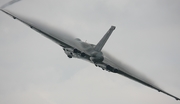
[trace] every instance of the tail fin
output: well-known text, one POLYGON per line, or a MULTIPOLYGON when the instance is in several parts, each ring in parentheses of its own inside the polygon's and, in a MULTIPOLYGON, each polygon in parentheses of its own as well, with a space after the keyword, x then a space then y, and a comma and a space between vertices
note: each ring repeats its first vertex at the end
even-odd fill
POLYGON ((111 26, 111 27, 103 37, 95 47, 96 52, 97 51, 101 51, 106 42, 112 33, 115 29, 116 27, 115 26, 111 26))

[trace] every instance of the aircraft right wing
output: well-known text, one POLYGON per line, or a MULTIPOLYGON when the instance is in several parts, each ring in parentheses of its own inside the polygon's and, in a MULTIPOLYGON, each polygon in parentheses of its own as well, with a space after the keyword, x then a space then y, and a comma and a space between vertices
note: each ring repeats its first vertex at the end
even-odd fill
POLYGON ((119 61, 114 58, 108 54, 106 53, 104 53, 104 59, 101 65, 97 65, 100 67, 104 68, 108 71, 122 75, 126 77, 142 84, 149 87, 154 89, 165 94, 174 98, 177 100, 180 100, 180 98, 177 97, 169 93, 168 93, 160 88, 147 78, 146 77, 141 75, 141 74, 137 72, 133 69, 123 64, 119 61), (104 67, 105 66, 107 67, 104 67))

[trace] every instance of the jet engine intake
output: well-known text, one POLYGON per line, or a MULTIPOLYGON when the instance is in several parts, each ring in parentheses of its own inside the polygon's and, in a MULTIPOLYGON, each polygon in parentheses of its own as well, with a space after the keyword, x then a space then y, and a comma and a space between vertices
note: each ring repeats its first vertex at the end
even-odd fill
POLYGON ((63 48, 64 51, 69 58, 72 58, 73 57, 74 49, 70 48, 63 48))

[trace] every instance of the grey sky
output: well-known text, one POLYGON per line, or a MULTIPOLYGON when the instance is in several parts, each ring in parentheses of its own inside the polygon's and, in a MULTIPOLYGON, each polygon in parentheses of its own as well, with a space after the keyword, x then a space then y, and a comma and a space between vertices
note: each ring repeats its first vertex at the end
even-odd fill
MULTIPOLYGON (((24 0, 8 8, 23 14, 29 17, 37 19, 57 28, 67 31, 85 41, 96 44, 110 27, 111 25, 115 25, 117 27, 105 46, 104 49, 123 62, 141 72, 151 79, 164 90, 178 97, 180 97, 180 41, 180 0, 153 0, 149 1, 141 0, 73 0, 46 0, 46 3, 42 0, 24 0)), ((85 61, 76 59, 68 59, 61 47, 39 34, 20 22, 11 18, 0 11, 0 84, 0 104, 37 104, 41 103, 48 104, 57 104, 61 103, 70 104, 93 104, 102 103, 107 104, 112 103, 117 104, 121 103, 126 104, 130 104, 134 103, 141 104, 178 104, 179 102, 172 98, 122 76, 104 71, 85 61)), ((8 1, 5 0, 1 0, 0 5, 2 5, 8 1)))

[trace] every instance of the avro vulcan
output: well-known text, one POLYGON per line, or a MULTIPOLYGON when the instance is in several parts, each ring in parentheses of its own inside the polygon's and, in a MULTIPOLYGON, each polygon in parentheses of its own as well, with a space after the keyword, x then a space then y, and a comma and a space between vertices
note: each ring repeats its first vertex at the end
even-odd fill
POLYGON ((12 17, 17 20, 18 20, 23 23, 30 27, 32 29, 43 35, 56 43, 62 47, 66 55, 70 58, 77 58, 86 60, 92 63, 96 66, 101 68, 104 70, 122 75, 126 77, 142 84, 156 90, 165 94, 176 99, 176 100, 180 100, 180 98, 177 97, 163 90, 146 78, 142 76, 130 68, 129 68, 123 64, 122 64, 118 62, 103 51, 102 50, 103 47, 112 33, 115 29, 116 28, 115 26, 111 26, 110 28, 102 38, 96 45, 81 41, 79 38, 75 38, 65 33, 53 28, 34 19, 26 17, 6 8, 6 7, 19 1, 21 0, 14 0, 7 3, 0 8, 1 11, 12 17))

